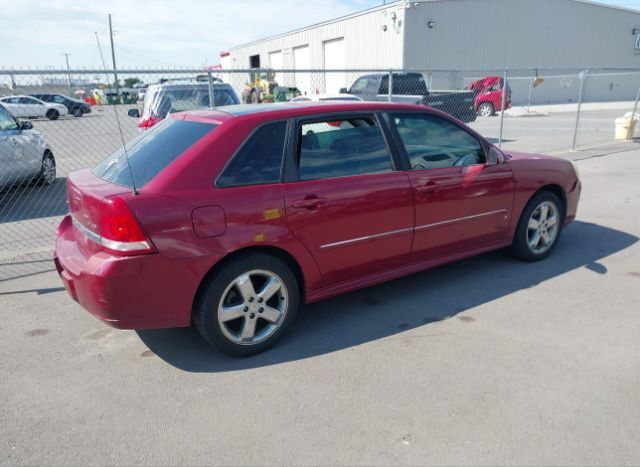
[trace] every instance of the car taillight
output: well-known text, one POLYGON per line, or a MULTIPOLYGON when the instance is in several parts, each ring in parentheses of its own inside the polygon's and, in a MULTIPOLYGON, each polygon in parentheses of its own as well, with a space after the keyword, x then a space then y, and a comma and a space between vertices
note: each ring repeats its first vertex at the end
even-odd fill
POLYGON ((105 198, 102 203, 100 217, 100 243, 106 248, 115 252, 128 255, 149 253, 154 251, 152 244, 145 234, 136 218, 128 207, 123 199, 119 197, 113 197, 109 198, 105 198))

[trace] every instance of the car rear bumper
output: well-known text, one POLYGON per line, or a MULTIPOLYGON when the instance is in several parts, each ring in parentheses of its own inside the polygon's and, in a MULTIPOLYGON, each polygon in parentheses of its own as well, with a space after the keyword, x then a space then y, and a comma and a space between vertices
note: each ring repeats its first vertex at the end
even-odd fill
POLYGON ((189 271, 189 267, 183 262, 168 259, 159 254, 151 254, 135 256, 118 256, 102 251, 87 256, 78 245, 75 239, 74 227, 70 215, 63 219, 59 228, 54 255, 55 265, 67 291, 71 297, 92 314, 110 326, 122 329, 141 329, 185 327, 190 325, 192 304, 199 281, 189 271))

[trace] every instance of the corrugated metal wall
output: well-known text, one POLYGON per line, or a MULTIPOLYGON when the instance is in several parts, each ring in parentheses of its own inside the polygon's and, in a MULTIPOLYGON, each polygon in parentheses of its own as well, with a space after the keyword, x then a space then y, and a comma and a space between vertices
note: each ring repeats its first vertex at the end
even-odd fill
MULTIPOLYGON (((423 70, 433 89, 460 89, 480 74, 472 70, 516 70, 513 78, 523 78, 537 72, 550 78, 536 90, 536 99, 539 103, 576 101, 578 91, 577 71, 586 68, 608 67, 640 69, 640 51, 634 49, 635 37, 631 32, 637 28, 640 32, 640 13, 571 0, 431 0, 412 2, 398 2, 297 31, 232 49, 228 67, 240 69, 250 67, 249 56, 260 54, 260 67, 302 68, 295 63, 295 55, 313 69, 325 69, 324 42, 343 38, 346 68, 399 68, 423 70), (574 77, 563 77, 571 67, 574 77), (439 72, 433 70, 461 70, 457 72, 439 72), (278 57, 277 63, 270 63, 270 57, 278 57)), ((633 99, 639 83, 628 77, 609 76, 590 79, 586 99, 594 101, 633 99)), ((279 80, 284 85, 312 83, 313 91, 325 92, 322 76, 298 76, 288 75, 279 80)), ((511 84, 516 95, 528 94, 529 79, 514 79, 511 84)), ((341 78, 348 87, 357 76, 350 74, 341 78)))
POLYGON ((569 0, 437 0, 418 3, 410 9, 406 19, 405 67, 421 69, 486 69, 625 67, 640 68, 640 55, 634 50, 635 36, 631 33, 634 28, 640 29, 640 13, 569 0), (430 20, 434 23, 432 28, 427 27, 430 20))
MULTIPOLYGON (((332 63, 339 63, 341 60, 329 60, 324 57, 325 42, 343 39, 346 66, 351 69, 362 68, 402 68, 402 57, 404 21, 404 10, 402 2, 373 9, 330 22, 231 49, 229 64, 230 68, 242 69, 250 67, 250 56, 260 55, 260 66, 264 68, 275 68, 269 58, 272 53, 282 51, 282 66, 286 69, 303 68, 322 69, 332 63), (295 63, 295 56, 302 57, 305 52, 309 58, 303 58, 303 67, 295 63), (308 47, 308 52, 300 51, 304 47, 308 47)), ((313 82, 320 92, 324 92, 324 79, 308 76, 305 80, 313 82)), ((349 86, 354 78, 354 74, 343 78, 344 86, 349 86)), ((295 79, 291 76, 287 76, 282 79, 284 85, 293 85, 290 81, 295 79)))

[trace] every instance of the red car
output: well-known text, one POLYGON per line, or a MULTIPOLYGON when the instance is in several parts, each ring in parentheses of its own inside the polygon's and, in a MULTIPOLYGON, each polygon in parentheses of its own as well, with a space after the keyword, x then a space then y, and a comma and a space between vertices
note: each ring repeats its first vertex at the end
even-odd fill
MULTIPOLYGON (((503 78, 496 76, 489 76, 473 82, 468 85, 465 89, 475 91, 476 93, 475 105, 476 113, 481 116, 493 116, 498 111, 502 111, 503 78)), ((505 92, 505 110, 511 108, 511 89, 507 81, 505 92)))
POLYGON ((530 261, 543 259, 553 251, 562 230, 575 216, 582 184, 571 162, 554 157, 502 152, 474 131, 445 113, 421 106, 372 102, 235 105, 221 110, 193 111, 174 115, 128 144, 127 154, 119 150, 92 170, 80 170, 69 175, 67 188, 70 213, 60 224, 55 250, 55 263, 69 295, 94 315, 114 327, 130 329, 196 326, 206 341, 227 353, 245 356, 264 350, 275 342, 290 325, 301 305, 507 246, 517 257, 530 261))

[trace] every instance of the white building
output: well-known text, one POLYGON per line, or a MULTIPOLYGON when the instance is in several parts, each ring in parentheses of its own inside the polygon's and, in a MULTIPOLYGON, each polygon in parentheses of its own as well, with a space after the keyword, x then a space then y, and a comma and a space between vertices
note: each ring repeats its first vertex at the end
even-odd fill
MULTIPOLYGON (((232 48, 221 57, 223 69, 263 68, 280 69, 393 69, 419 70, 424 73, 432 88, 461 88, 476 78, 509 70, 514 102, 519 103, 527 98, 532 76, 538 74, 546 79, 533 93, 536 103, 576 101, 579 87, 578 71, 590 69, 585 85, 585 100, 597 101, 634 99, 640 82, 640 75, 621 75, 617 69, 640 69, 640 12, 583 0, 432 0, 410 1, 402 0, 297 30, 232 48)), ((349 87, 358 75, 351 73, 332 73, 326 74, 294 73, 275 78, 284 84, 297 86, 307 92, 333 92, 344 86, 349 87)))

